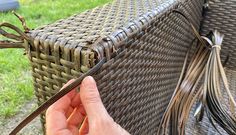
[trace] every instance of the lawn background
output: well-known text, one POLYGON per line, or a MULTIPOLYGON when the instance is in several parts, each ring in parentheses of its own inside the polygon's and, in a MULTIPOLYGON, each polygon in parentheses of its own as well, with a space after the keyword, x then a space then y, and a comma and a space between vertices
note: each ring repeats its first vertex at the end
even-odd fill
MULTIPOLYGON (((23 55, 24 52, 23 49, 0 49, 0 117, 9 117, 17 113, 21 106, 25 103, 33 98, 34 94, 33 87, 32 83, 31 70, 30 64, 26 56, 23 55)), ((26 20, 28 26, 33 29, 43 25, 48 24, 60 19, 65 18, 72 15, 95 7, 104 4, 112 0, 19 0, 21 7, 16 12, 23 16, 26 20)), ((16 17, 10 12, 6 13, 0 13, 0 22, 9 22, 16 25, 20 27, 20 23, 16 17)), ((0 35, 0 39, 2 38, 0 35)))

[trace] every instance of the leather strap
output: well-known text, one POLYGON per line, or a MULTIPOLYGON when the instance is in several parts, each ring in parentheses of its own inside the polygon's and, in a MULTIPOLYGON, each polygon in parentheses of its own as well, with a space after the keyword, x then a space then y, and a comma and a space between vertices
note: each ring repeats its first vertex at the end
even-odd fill
POLYGON ((15 135, 23 128, 34 119, 43 112, 50 106, 65 95, 75 88, 80 85, 82 81, 86 76, 90 76, 95 74, 102 66, 105 62, 106 60, 104 57, 99 63, 90 70, 84 74, 82 75, 69 85, 63 88, 56 94, 40 106, 33 112, 22 121, 18 124, 18 126, 11 131, 9 135, 15 135))

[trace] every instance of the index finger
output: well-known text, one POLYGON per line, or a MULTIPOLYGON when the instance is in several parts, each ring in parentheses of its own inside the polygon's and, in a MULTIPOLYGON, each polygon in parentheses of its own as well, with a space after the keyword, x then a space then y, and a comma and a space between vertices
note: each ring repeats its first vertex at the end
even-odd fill
MULTIPOLYGON (((66 112, 68 111, 70 106, 73 99, 76 95, 77 94, 76 89, 76 88, 74 89, 67 94, 57 101, 52 105, 48 108, 47 112, 50 111, 54 111, 54 110, 66 112)), ((67 86, 73 82, 75 80, 73 79, 69 81, 61 88, 63 88, 67 86)))
MULTIPOLYGON (((69 110, 72 100, 76 94, 76 90, 74 89, 66 95, 64 96, 48 108, 46 112, 46 125, 47 133, 53 134, 63 130, 67 128, 67 121, 66 112, 69 110)), ((68 85, 74 81, 75 80, 70 80, 68 83, 63 86, 64 87, 68 86, 68 85)))

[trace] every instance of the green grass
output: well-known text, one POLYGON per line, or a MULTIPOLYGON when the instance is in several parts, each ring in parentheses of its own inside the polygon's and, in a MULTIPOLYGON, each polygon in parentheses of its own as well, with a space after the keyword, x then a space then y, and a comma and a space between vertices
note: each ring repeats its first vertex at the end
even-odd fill
MULTIPOLYGON (((26 56, 23 55, 24 52, 23 49, 5 49, 0 51, 0 117, 8 117, 13 115, 17 113, 21 106, 26 102, 32 99, 34 94, 32 83, 32 79, 30 71, 30 64, 26 56)), ((19 0, 22 7, 18 10, 16 12, 23 16, 26 20, 27 24, 30 28, 33 28, 54 22, 59 19, 65 18, 69 16, 95 7, 111 1, 112 0, 19 0)), ((16 25, 20 27, 20 23, 16 17, 10 12, 6 13, 0 13, 0 22, 9 22, 16 25)))

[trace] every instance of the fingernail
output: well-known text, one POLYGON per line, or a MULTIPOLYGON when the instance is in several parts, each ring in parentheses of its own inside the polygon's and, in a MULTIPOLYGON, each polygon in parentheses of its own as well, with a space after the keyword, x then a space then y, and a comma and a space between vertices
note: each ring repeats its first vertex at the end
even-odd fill
POLYGON ((88 76, 86 77, 85 77, 82 83, 83 86, 87 88, 96 88, 96 83, 93 77, 92 76, 88 76))

